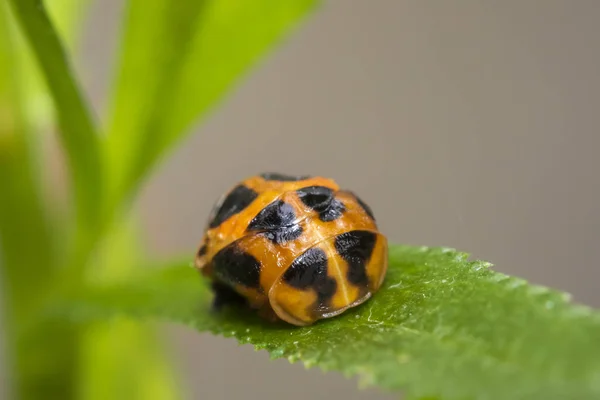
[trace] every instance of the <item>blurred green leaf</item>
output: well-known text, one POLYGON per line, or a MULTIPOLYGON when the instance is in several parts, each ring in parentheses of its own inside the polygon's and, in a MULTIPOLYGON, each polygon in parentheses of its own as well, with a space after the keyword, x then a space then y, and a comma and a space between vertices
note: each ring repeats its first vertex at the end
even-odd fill
MULTIPOLYGON (((22 329, 25 322, 31 323, 30 316, 51 288, 59 262, 60 238, 66 233, 58 222, 43 187, 44 158, 42 152, 42 140, 52 121, 46 89, 29 48, 10 12, 8 2, 1 2, 0 7, 0 181, 2 185, 0 192, 0 280, 5 332, 8 352, 5 366, 11 374, 3 388, 11 398, 29 399, 50 398, 55 395, 68 400, 75 358, 74 329, 63 324, 47 324, 37 321, 29 330, 22 329), (53 346, 48 346, 48 338, 53 338, 53 346)), ((58 7, 66 2, 58 0, 53 3, 56 18, 68 39, 73 22, 69 17, 63 17, 58 7)))
POLYGON ((170 400, 181 399, 184 386, 176 372, 163 337, 153 324, 136 322, 125 318, 86 324, 80 348, 79 392, 75 399, 88 400, 102 400, 106 399, 117 400, 170 400))
POLYGON ((92 0, 52 0, 44 2, 48 14, 68 54, 74 55, 78 53, 77 48, 83 36, 81 33, 83 24, 86 20, 87 14, 92 0))
MULTIPOLYGON (((80 350, 79 392, 76 398, 80 400, 174 400, 182 398, 183 388, 164 345, 162 336, 151 323, 135 323, 125 318, 111 321, 93 321, 82 330, 82 339, 80 350)), ((122 218, 116 226, 104 237, 98 253, 97 263, 89 268, 86 278, 91 282, 113 283, 128 280, 138 272, 134 267, 140 263, 140 256, 143 252, 140 240, 141 234, 137 218, 131 213, 127 218, 122 218)))
POLYGON ((77 213, 76 220, 85 232, 100 224, 101 218, 103 187, 100 161, 99 140, 92 118, 74 77, 62 43, 47 14, 41 0, 10 0, 14 14, 33 52, 54 100, 60 127, 60 136, 68 157, 77 213))
POLYGON ((168 0, 129 0, 125 31, 108 132, 107 154, 110 173, 112 203, 117 204, 133 193, 150 168, 175 142, 189 132, 193 123, 215 104, 240 76, 252 65, 302 17, 314 6, 316 0, 243 0, 234 2, 221 0, 180 0, 175 8, 168 0))
MULTIPOLYGON (((35 307, 49 298, 48 291, 56 290, 52 277, 57 260, 55 244, 64 245, 67 234, 56 208, 43 194, 41 178, 45 159, 41 144, 53 121, 50 97, 38 64, 14 19, 8 17, 8 4, 3 2, 0 6, 0 138, 0 181, 3 185, 0 195, 0 230, 2 281, 2 296, 6 311, 7 347, 10 351, 7 367, 11 370, 9 393, 11 398, 30 399, 50 398, 91 400, 96 399, 178 399, 181 388, 161 342, 162 337, 150 326, 129 321, 88 324, 84 327, 50 323, 26 318, 35 307), (52 214, 54 225, 49 225, 48 214, 52 214)), ((54 0, 48 4, 48 10, 66 46, 75 51, 78 24, 88 2, 79 0, 54 0)), ((109 251, 102 252, 103 260, 112 268, 105 268, 108 276, 115 268, 133 264, 139 254, 133 251, 131 225, 120 221, 118 232, 126 232, 108 239, 109 251)))
POLYGON ((115 315, 162 319, 189 325, 200 331, 210 331, 268 351, 273 358, 283 357, 325 370, 338 370, 348 376, 359 375, 363 385, 375 385, 387 390, 405 391, 410 398, 471 399, 597 399, 600 395, 600 313, 589 308, 570 303, 567 295, 492 271, 486 262, 467 260, 468 256, 450 249, 400 246, 390 248, 390 269, 383 288, 368 302, 335 318, 300 328, 281 323, 273 324, 262 321, 254 314, 238 308, 229 308, 219 314, 210 310, 211 294, 192 266, 181 263, 120 285, 87 288, 50 312, 52 316, 84 321, 90 318, 106 318, 115 315))
POLYGON ((23 89, 20 73, 23 66, 17 34, 9 18, 6 4, 2 3, 0 7, 0 181, 2 185, 0 192, 0 245, 2 249, 2 273, 10 303, 14 308, 11 313, 11 317, 15 317, 28 307, 35 294, 40 292, 52 274, 54 259, 54 252, 50 221, 47 210, 44 206, 36 162, 36 148, 26 117, 26 113, 23 106, 27 99, 23 89), (47 269, 45 276, 37 272, 40 265, 46 265, 47 269), (37 251, 29 251, 34 242, 37 251))
MULTIPOLYGON (((55 116, 53 112, 52 99, 38 63, 30 47, 16 25, 14 18, 9 18, 6 25, 12 28, 11 36, 15 44, 12 55, 14 63, 18 68, 13 74, 12 79, 18 80, 21 104, 24 116, 24 121, 30 128, 29 134, 33 137, 30 146, 39 145, 43 136, 48 133, 54 125, 55 116)), ((80 25, 89 5, 90 0, 53 0, 46 3, 48 13, 53 24, 69 54, 73 55, 77 54, 77 47, 80 38, 79 33, 80 25)), ((44 154, 36 150, 36 157, 43 158, 44 154)))
POLYGON ((182 380, 178 374, 163 336, 154 324, 142 323, 123 318, 87 324, 81 345, 78 395, 73 398, 80 400, 172 400, 183 399, 184 387, 182 380))
POLYGON ((56 255, 51 222, 47 214, 31 165, 24 161, 30 157, 23 135, 18 135, 16 130, 9 133, 0 131, 0 136, 6 135, 0 139, 0 180, 2 187, 0 191, 0 246, 2 250, 2 272, 6 293, 11 299, 10 305, 15 307, 14 313, 11 317, 20 318, 31 308, 37 297, 47 290, 47 284, 54 278, 56 255), (45 270, 40 273, 41 265, 45 270))

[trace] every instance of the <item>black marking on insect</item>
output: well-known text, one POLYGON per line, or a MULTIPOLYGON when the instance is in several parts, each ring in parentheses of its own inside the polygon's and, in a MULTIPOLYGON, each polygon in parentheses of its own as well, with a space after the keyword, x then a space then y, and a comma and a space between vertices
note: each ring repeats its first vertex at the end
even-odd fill
POLYGON ((338 253, 348 264, 348 271, 347 278, 353 284, 359 286, 364 286, 368 284, 368 278, 366 272, 366 266, 370 259, 376 242, 377 236, 375 233, 363 230, 355 230, 338 235, 335 239, 335 248, 338 253))
POLYGON ((208 248, 206 244, 203 244, 198 251, 197 255, 199 256, 197 257, 201 257, 205 255, 206 255, 208 248))
POLYGON ((346 210, 346 209, 343 203, 336 199, 334 199, 331 203, 330 207, 326 210, 320 213, 319 212, 319 217, 322 221, 326 222, 333 221, 341 217, 346 210))
POLYGON ((315 211, 318 212, 320 220, 324 222, 328 222, 340 218, 346 209, 343 203, 338 200, 334 197, 334 193, 332 189, 324 186, 310 186, 296 190, 298 195, 303 204, 315 211))
POLYGON ((283 227, 267 231, 261 234, 264 236, 272 242, 272 243, 280 245, 295 240, 301 236, 303 232, 303 228, 297 224, 287 227, 283 227))
POLYGON ((226 220, 239 213, 249 206, 258 196, 257 192, 243 185, 238 185, 228 193, 229 194, 216 204, 209 219, 209 228, 215 228, 222 224, 226 220))
POLYGON ((260 289, 260 278, 261 262, 251 255, 245 252, 234 242, 219 251, 214 257, 212 262, 213 266, 214 274, 223 282, 230 285, 234 285, 238 284, 250 288, 260 289))
POLYGON ((337 282, 332 278, 327 275, 328 263, 328 258, 326 253, 318 247, 314 247, 309 249, 295 259, 283 275, 283 281, 292 287, 303 290, 309 289, 313 289, 316 293, 318 297, 318 303, 317 308, 324 308, 330 301, 337 289, 337 282))
POLYGON ((281 182, 290 181, 299 181, 308 179, 312 176, 307 175, 295 176, 277 173, 266 172, 259 175, 261 177, 266 180, 271 181, 283 181, 281 182))
POLYGON ((296 215, 293 206, 287 203, 282 200, 278 199, 268 205, 256 215, 249 224, 247 230, 250 231, 262 231, 267 238, 274 243, 279 244, 294 240, 301 236, 303 232, 302 228, 299 224, 295 223, 296 219, 296 215))

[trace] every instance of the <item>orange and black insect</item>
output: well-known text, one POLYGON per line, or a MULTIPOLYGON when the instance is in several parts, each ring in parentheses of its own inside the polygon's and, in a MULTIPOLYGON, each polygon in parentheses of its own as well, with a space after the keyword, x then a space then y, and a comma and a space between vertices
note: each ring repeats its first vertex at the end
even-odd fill
POLYGON ((333 317, 368 300, 381 286, 387 271, 387 238, 378 230, 372 210, 353 192, 341 189, 333 180, 322 177, 300 176, 296 177, 273 173, 266 173, 245 179, 229 191, 217 202, 211 213, 206 231, 196 256, 195 265, 203 274, 211 279, 215 294, 214 305, 218 307, 232 301, 242 301, 260 312, 263 316, 282 320, 297 326, 309 325, 320 319, 333 317))

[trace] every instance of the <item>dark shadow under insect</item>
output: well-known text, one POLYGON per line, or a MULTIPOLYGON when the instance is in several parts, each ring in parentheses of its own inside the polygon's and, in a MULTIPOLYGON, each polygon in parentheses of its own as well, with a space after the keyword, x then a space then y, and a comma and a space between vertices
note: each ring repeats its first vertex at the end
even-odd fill
POLYGON ((212 305, 213 310, 217 311, 221 309, 222 307, 231 305, 236 306, 247 306, 247 302, 245 298, 226 285, 219 282, 214 281, 210 284, 214 294, 212 305))
MULTIPOLYGON (((211 307, 211 311, 217 313, 226 307, 230 307, 233 312, 242 312, 250 309, 248 301, 241 295, 236 292, 228 286, 220 282, 212 282, 211 287, 214 293, 213 301, 211 307)), ((279 329, 283 328, 286 329, 294 328, 294 327, 277 318, 273 311, 269 308, 264 308, 259 310, 258 311, 258 315, 263 317, 258 321, 264 329, 274 328, 279 329), (264 324, 265 321, 269 321, 269 324, 264 324)), ((253 319, 255 314, 249 314, 245 313, 244 316, 248 316, 253 315, 253 319)))

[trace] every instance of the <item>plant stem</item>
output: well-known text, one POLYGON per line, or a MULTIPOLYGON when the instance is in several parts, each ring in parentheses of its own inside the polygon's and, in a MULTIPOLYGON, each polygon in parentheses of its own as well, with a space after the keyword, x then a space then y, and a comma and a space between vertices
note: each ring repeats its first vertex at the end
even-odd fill
MULTIPOLYGON (((85 101, 74 78, 62 44, 50 21, 43 4, 41 0, 9 0, 16 18, 34 53, 54 100, 60 127, 60 137, 68 157, 75 200, 77 233, 75 237, 84 244, 90 241, 89 237, 102 218, 102 206, 104 190, 103 179, 101 171, 100 140, 85 101)), ((81 246, 78 242, 75 247, 81 246)))

